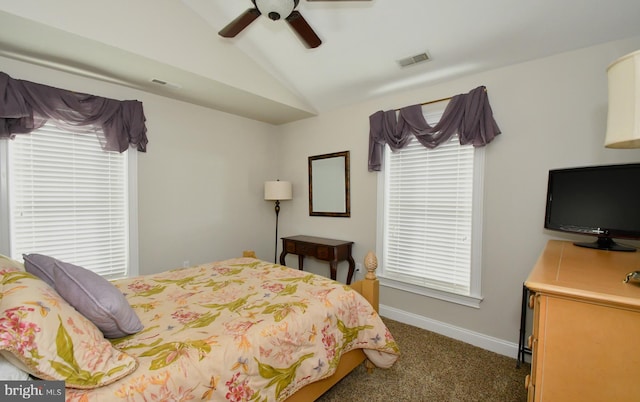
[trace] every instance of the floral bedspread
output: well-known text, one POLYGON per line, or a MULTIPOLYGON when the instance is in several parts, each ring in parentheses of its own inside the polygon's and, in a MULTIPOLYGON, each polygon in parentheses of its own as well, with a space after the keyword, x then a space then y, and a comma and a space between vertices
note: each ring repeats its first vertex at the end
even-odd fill
POLYGON ((342 354, 356 348, 362 348, 373 363, 380 367, 390 367, 398 357, 398 348, 391 334, 368 302, 354 290, 327 278, 250 258, 240 258, 146 276, 120 280, 113 282, 125 295, 145 326, 142 332, 112 341, 117 348, 135 356, 140 364, 136 371, 112 384, 92 390, 66 389, 67 401, 227 400, 232 401, 282 401, 303 386, 333 374, 342 354))

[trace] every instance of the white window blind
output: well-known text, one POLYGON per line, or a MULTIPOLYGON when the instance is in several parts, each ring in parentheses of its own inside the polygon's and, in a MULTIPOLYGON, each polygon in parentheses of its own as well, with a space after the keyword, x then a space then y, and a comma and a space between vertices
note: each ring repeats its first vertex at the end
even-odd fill
POLYGON ((9 202, 11 255, 16 257, 26 253, 38 253, 48 255, 86 268, 108 278, 125 277, 128 273, 129 244, 128 205, 128 160, 125 153, 103 152, 94 133, 86 134, 68 133, 49 124, 29 135, 18 135, 9 145, 9 202))
POLYGON ((386 151, 385 160, 384 231, 383 248, 385 277, 393 280, 465 296, 472 295, 471 267, 472 253, 474 170, 474 146, 461 146, 456 135, 451 140, 434 149, 427 149, 414 138, 405 149, 395 152, 386 151))

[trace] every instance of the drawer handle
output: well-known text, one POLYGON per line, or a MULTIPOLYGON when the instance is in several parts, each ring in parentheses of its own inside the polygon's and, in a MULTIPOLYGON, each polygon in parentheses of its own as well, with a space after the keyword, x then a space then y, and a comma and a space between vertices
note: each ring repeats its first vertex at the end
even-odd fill
POLYGON ((528 339, 527 344, 529 349, 532 349, 533 341, 533 335, 529 336, 528 339))
POLYGON ((535 294, 534 296, 533 294, 529 296, 528 304, 529 308, 533 309, 534 308, 535 300, 535 294))
POLYGON ((529 388, 531 384, 531 376, 529 373, 525 378, 524 384, 525 386, 525 390, 529 390, 529 388))

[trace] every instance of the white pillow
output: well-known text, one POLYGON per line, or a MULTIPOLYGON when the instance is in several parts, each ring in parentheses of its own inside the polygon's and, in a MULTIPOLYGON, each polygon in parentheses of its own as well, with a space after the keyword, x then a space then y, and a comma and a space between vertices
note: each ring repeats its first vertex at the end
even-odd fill
POLYGON ((0 380, 4 381, 23 380, 29 380, 29 374, 15 366, 7 360, 0 354, 0 380))

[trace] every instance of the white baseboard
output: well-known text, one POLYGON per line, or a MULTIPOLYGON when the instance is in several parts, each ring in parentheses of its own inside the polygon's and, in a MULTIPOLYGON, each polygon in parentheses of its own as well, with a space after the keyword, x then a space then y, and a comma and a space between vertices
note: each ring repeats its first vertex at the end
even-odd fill
POLYGON ((473 345, 508 357, 517 358, 518 352, 518 344, 500 339, 435 320, 415 314, 384 305, 380 305, 379 310, 381 316, 410 325, 427 330, 473 345))

